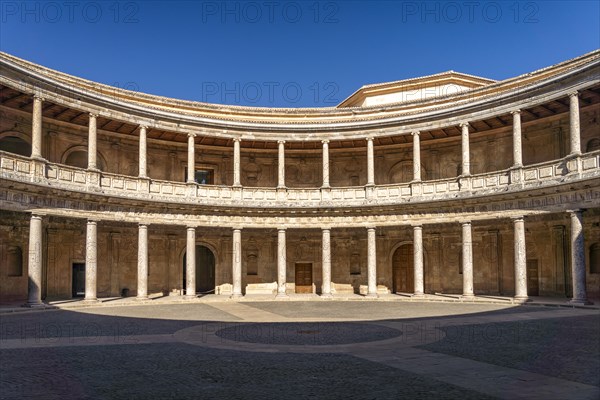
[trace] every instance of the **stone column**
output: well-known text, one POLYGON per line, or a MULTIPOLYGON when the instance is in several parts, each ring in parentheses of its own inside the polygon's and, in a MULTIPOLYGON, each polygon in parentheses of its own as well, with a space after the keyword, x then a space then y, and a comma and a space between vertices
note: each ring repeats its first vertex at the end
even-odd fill
POLYGON ((374 178, 375 171, 374 162, 374 155, 373 138, 368 136, 367 141, 367 186, 371 186, 375 185, 374 178))
POLYGON ((285 228, 278 228, 278 250, 277 267, 278 285, 277 298, 287 298, 286 289, 286 269, 287 261, 286 236, 286 232, 285 228))
POLYGON ((461 141, 462 159, 461 176, 470 176, 470 159, 469 136, 469 124, 465 122, 460 124, 461 130, 461 141))
POLYGON ((472 246, 472 241, 471 222, 462 222, 462 249, 463 283, 463 297, 474 297, 473 278, 473 269, 472 246))
POLYGON ((526 251, 526 245, 524 221, 523 217, 518 217, 513 219, 514 229, 514 253, 515 275, 515 299, 522 300, 528 300, 527 287, 526 251))
POLYGON ((196 297, 196 279, 195 275, 196 271, 196 227, 187 227, 186 255, 186 281, 185 296, 189 299, 196 297))
POLYGON ((521 110, 516 110, 511 112, 513 116, 513 167, 519 168, 523 166, 522 157, 522 147, 521 124, 521 110))
POLYGON ((42 280, 42 216, 32 214, 30 221, 29 242, 28 273, 28 306, 34 306, 42 304, 41 298, 42 280))
POLYGON ((330 187, 329 178, 329 140, 322 140, 323 149, 322 152, 322 168, 323 182, 322 187, 324 188, 328 188, 330 187))
POLYGON ((140 126, 139 150, 139 178, 147 178, 147 126, 140 126))
POLYGON ((233 186, 237 187, 241 187, 240 172, 241 168, 240 153, 240 146, 241 138, 233 138, 234 148, 234 159, 233 182, 233 186))
POLYGON ((581 155, 580 134, 580 124, 579 107, 578 92, 574 92, 569 94, 570 104, 570 155, 581 155))
POLYGON ((332 297, 331 288, 331 249, 330 232, 330 228, 323 228, 322 231, 322 284, 321 297, 332 297))
POLYGON ((188 148, 187 171, 187 183, 195 183, 195 134, 188 134, 188 148))
POLYGON ((242 296, 242 266, 241 233, 241 229, 233 229, 233 256, 232 265, 233 287, 233 292, 231 297, 236 298, 242 296))
POLYGON ((573 297, 571 302, 575 303, 588 304, 586 290, 585 250, 584 243, 584 235, 582 225, 582 210, 570 211, 571 227, 571 262, 573 285, 573 297))
POLYGON ((97 301, 97 222, 92 220, 88 220, 86 231, 86 254, 85 277, 85 296, 84 301, 93 302, 97 301))
POLYGON ((424 279, 423 256, 422 227, 423 226, 413 226, 413 233, 414 237, 413 239, 414 261, 414 296, 424 296, 424 279))
POLYGON ((31 158, 43 159, 42 152, 42 106, 43 100, 40 96, 34 95, 33 100, 32 128, 32 149, 31 158))
POLYGON ((281 140, 278 143, 278 188, 285 188, 285 141, 281 140))
POLYGON ((139 224, 138 229, 138 276, 137 299, 142 300, 148 298, 148 288, 147 290, 148 282, 148 226, 144 224, 139 224))
POLYGON ((89 114, 88 137, 88 170, 97 170, 97 115, 92 113, 89 114))
POLYGON ((368 257, 367 272, 368 286, 367 297, 378 297, 377 291, 376 264, 376 229, 372 227, 367 228, 368 243, 368 257))
POLYGON ((413 137, 413 182, 417 182, 421 181, 421 171, 420 148, 420 131, 416 131, 411 133, 413 137))

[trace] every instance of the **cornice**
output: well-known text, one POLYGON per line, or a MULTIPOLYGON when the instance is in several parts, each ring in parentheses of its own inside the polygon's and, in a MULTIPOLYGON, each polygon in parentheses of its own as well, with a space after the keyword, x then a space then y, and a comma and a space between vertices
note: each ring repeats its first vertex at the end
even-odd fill
POLYGON ((333 139, 352 139, 364 137, 367 130, 371 136, 389 136, 393 134, 407 134, 415 130, 427 130, 434 126, 444 127, 456 124, 457 120, 480 119, 564 96, 571 92, 595 85, 600 83, 600 51, 595 51, 580 57, 527 74, 454 95, 413 101, 394 105, 352 108, 309 108, 285 109, 227 106, 179 100, 127 91, 77 78, 30 63, 0 52, 0 82, 23 92, 42 95, 48 100, 87 112, 96 112, 105 117, 142 124, 161 129, 187 133, 194 132, 209 135, 216 133, 223 137, 239 137, 240 132, 244 132, 241 138, 250 138, 254 140, 283 140, 292 141, 321 140, 323 136, 333 139))

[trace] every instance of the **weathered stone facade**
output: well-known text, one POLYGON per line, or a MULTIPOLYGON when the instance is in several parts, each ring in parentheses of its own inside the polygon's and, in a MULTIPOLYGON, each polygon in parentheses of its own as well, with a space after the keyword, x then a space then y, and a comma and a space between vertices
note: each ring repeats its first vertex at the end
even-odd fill
POLYGON ((600 267, 596 265, 600 248, 600 52, 594 52, 573 60, 503 82, 481 81, 456 94, 375 106, 345 107, 314 109, 268 109, 222 106, 188 102, 117 90, 40 67, 6 54, 0 54, 0 301, 38 303, 43 299, 61 299, 84 295, 88 301, 125 294, 142 298, 158 293, 191 296, 204 291, 235 297, 243 294, 313 292, 325 296, 356 292, 375 297, 378 293, 487 295, 564 297, 580 303, 600 296, 600 267))

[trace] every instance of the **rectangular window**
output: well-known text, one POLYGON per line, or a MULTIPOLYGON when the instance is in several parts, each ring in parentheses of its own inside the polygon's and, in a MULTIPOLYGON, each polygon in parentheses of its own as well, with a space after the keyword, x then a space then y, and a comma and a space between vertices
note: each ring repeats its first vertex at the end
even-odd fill
MULTIPOLYGON (((214 169, 203 168, 201 169, 197 169, 194 174, 194 181, 199 184, 206 185, 214 185, 214 169)), ((184 181, 187 181, 187 168, 184 171, 184 181)))
POLYGON ((195 182, 199 184, 210 184, 210 185, 214 184, 214 171, 212 170, 207 169, 203 169, 201 170, 196 170, 195 173, 195 182))

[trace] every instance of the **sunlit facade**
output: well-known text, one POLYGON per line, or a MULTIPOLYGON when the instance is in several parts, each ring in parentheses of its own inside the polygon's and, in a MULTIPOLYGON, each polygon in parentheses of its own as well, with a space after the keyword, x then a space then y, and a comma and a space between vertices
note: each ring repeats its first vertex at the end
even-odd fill
POLYGON ((20 302, 35 305, 47 300, 80 297, 92 303, 102 297, 133 296, 143 300, 159 294, 191 299, 209 293, 232 298, 260 294, 283 300, 297 293, 325 297, 397 295, 415 299, 430 294, 458 295, 467 300, 476 296, 508 296, 522 302, 533 296, 550 296, 581 303, 600 296, 600 50, 512 79, 494 81, 451 71, 410 80, 363 86, 337 107, 284 109, 230 106, 186 101, 127 91, 76 78, 0 52, 0 302, 20 302))

